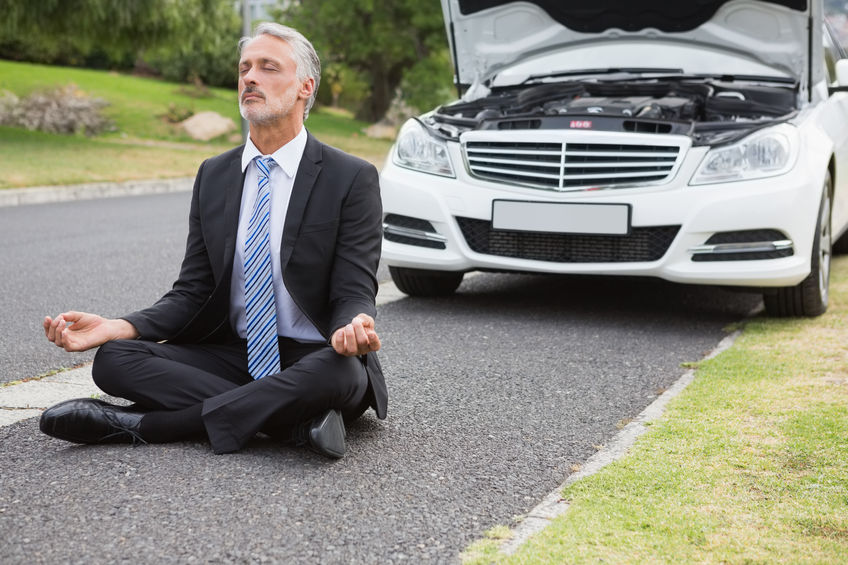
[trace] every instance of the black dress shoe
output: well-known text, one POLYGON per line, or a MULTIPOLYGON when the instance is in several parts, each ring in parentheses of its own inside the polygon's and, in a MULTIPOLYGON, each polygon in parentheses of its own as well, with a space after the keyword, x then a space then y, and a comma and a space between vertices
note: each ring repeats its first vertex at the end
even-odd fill
POLYGON ((345 440, 346 433, 341 412, 337 410, 330 410, 325 413, 299 426, 296 432, 296 442, 300 445, 308 445, 313 451, 328 457, 337 459, 343 457, 346 449, 345 440))
POLYGON ((139 433, 141 420, 144 414, 124 407, 113 405, 96 399, 85 398, 65 401, 43 411, 40 421, 41 432, 56 438, 72 442, 86 444, 125 443, 145 443, 139 433))

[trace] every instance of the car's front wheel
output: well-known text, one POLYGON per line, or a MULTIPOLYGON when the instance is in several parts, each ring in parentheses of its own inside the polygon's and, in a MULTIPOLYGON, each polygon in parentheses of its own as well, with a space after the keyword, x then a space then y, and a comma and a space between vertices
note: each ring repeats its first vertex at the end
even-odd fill
POLYGON ((816 229, 816 237, 813 244, 810 274, 796 286, 779 288, 764 294, 764 301, 767 314, 779 317, 810 316, 818 316, 826 311, 828 303, 830 271, 832 250, 831 215, 831 179, 829 173, 825 180, 816 229))
POLYGON ((400 290, 410 296, 446 296, 452 294, 457 289, 463 278, 464 272, 424 270, 389 266, 389 270, 393 281, 400 290))

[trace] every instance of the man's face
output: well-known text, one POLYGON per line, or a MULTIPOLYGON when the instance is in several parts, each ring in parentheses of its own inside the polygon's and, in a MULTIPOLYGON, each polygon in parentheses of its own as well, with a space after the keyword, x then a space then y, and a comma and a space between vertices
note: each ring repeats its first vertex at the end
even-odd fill
POLYGON ((296 64, 292 56, 292 51, 287 42, 270 35, 259 35, 243 48, 239 64, 239 107, 242 117, 252 124, 261 125, 270 125, 280 121, 291 120, 302 122, 305 102, 311 94, 314 82, 310 78, 303 82, 299 81, 296 75, 296 64))

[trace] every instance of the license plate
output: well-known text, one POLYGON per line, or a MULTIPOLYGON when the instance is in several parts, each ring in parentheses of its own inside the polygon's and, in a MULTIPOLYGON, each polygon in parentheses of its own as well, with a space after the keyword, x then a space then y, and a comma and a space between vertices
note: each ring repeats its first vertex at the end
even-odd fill
POLYGON ((630 204, 594 204, 537 202, 494 200, 493 205, 492 223, 495 230, 505 230, 583 234, 628 235, 630 228, 630 204))

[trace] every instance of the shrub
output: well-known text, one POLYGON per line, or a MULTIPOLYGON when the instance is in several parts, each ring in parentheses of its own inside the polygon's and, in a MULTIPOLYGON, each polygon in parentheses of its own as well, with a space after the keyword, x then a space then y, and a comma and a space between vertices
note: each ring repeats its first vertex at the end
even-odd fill
POLYGON ((34 93, 21 100, 10 93, 5 93, 0 100, 0 125, 4 125, 61 134, 83 134, 91 136, 114 129, 112 122, 101 114, 101 110, 109 104, 104 99, 90 97, 76 86, 72 84, 50 90, 34 93))
POLYGON ((167 111, 161 116, 169 123, 179 123, 191 117, 195 113, 193 108, 187 105, 183 104, 170 103, 167 111))

